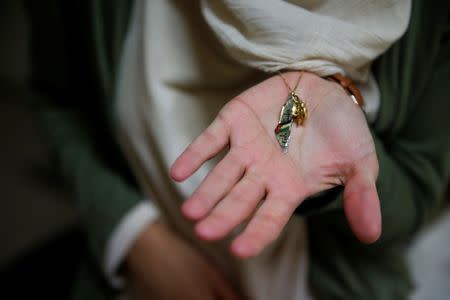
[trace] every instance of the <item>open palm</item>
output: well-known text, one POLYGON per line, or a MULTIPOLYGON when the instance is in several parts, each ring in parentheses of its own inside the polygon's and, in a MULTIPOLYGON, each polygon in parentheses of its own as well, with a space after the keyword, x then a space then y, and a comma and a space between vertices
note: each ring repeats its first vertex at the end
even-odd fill
MULTIPOLYGON (((223 238, 245 220, 250 222, 232 243, 232 250, 237 256, 246 257, 255 256, 278 236, 298 205, 308 196, 338 185, 345 185, 344 198, 344 209, 351 228, 360 240, 367 243, 375 241, 381 233, 381 221, 379 203, 375 183, 378 172, 378 164, 373 141, 363 114, 340 86, 309 73, 304 73, 296 93, 308 104, 309 116, 303 126, 293 126, 292 135, 288 153, 283 153, 275 137, 274 130, 278 120, 280 110, 288 95, 288 90, 279 76, 275 76, 247 90, 225 105, 210 126, 182 153, 172 167, 171 174, 175 180, 182 181, 194 173, 203 163, 220 153, 228 145, 228 153, 213 169, 183 206, 183 212, 188 218, 198 221, 196 232, 201 238, 213 240, 223 238)), ((283 75, 293 85, 299 75, 297 71, 283 75)))

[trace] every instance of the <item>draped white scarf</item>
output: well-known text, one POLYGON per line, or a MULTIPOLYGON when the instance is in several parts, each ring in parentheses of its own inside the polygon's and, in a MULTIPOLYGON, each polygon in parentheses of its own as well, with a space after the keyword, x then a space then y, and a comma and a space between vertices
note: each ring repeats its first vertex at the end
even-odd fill
POLYGON ((269 0, 202 0, 202 12, 207 22, 233 58, 249 66, 270 72, 286 69, 298 69, 307 70, 323 76, 338 72, 345 73, 356 81, 363 81, 367 79, 371 62, 403 34, 408 24, 411 5, 411 0, 396 1, 392 0, 367 1, 355 0, 293 0, 289 1, 269 0))

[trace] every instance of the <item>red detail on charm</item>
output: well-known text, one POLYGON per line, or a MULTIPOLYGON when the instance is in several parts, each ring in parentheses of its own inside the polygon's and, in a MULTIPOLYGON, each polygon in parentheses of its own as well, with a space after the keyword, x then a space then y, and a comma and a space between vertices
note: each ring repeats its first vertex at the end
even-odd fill
POLYGON ((281 124, 277 125, 277 127, 275 129, 275 133, 277 134, 281 131, 282 125, 283 124, 281 124))

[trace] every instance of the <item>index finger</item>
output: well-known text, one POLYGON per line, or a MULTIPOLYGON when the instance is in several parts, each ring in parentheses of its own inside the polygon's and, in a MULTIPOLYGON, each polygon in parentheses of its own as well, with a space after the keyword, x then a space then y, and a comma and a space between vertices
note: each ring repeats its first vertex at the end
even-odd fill
POLYGON ((215 119, 184 151, 176 160, 172 166, 170 172, 171 177, 176 181, 183 181, 189 177, 203 165, 207 161, 216 155, 228 144, 230 131, 228 125, 221 116, 220 113, 215 119))

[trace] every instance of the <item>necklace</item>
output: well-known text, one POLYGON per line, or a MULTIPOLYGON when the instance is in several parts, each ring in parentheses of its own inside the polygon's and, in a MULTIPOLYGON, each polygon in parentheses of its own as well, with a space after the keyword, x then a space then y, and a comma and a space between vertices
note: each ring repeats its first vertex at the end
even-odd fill
POLYGON ((281 110, 279 118, 278 124, 275 129, 275 135, 278 142, 283 152, 283 153, 287 153, 291 136, 292 128, 294 121, 296 121, 297 125, 303 125, 303 124, 307 117, 307 110, 306 103, 297 95, 295 91, 297 88, 301 78, 304 72, 300 72, 297 82, 294 88, 292 90, 286 80, 280 72, 279 74, 287 88, 289 92, 287 99, 281 110))

